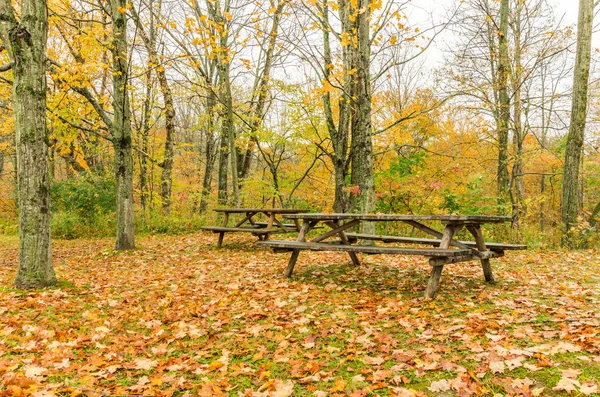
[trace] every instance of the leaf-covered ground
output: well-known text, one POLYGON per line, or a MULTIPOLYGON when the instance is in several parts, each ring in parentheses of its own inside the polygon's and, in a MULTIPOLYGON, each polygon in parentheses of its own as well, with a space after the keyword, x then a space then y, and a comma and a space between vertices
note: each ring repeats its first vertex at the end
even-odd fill
POLYGON ((111 239, 54 241, 54 262, 61 283, 54 288, 30 293, 12 289, 16 269, 17 239, 0 236, 0 396, 88 395, 317 396, 417 395, 444 396, 514 395, 535 396, 600 395, 600 253, 589 251, 567 252, 532 251, 508 252, 506 257, 493 260, 497 285, 485 285, 480 267, 475 262, 447 265, 435 301, 421 299, 430 268, 422 257, 364 256, 364 267, 353 268, 344 254, 302 252, 292 281, 281 277, 290 254, 276 254, 254 247, 249 236, 226 236, 226 246, 216 250, 214 234, 140 237, 137 251, 113 252, 111 239))

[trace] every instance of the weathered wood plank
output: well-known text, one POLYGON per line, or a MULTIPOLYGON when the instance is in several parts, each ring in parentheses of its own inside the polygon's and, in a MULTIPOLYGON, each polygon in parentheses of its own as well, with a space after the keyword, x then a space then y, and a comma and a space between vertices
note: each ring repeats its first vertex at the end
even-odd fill
MULTIPOLYGON (((296 225, 293 223, 281 223, 282 226, 286 228, 296 228, 296 225)), ((256 222, 253 223, 256 225, 262 227, 266 227, 268 224, 268 222, 260 221, 256 222)))
MULTIPOLYGON (((444 265, 439 265, 437 266, 433 266, 431 272, 427 287, 424 294, 425 298, 429 298, 433 299, 437 290, 443 269, 444 265)), ((439 248, 441 250, 445 250, 449 248, 451 242, 453 237, 458 231, 461 227, 459 226, 448 224, 445 228, 444 232, 442 236, 439 248)), ((468 252, 461 255, 468 255, 472 254, 472 250, 464 250, 468 252)))
POLYGON ((316 243, 324 240, 335 235, 339 235, 341 231, 342 232, 347 229, 355 226, 359 224, 361 222, 358 220, 353 220, 343 225, 335 224, 331 224, 332 229, 328 232, 324 233, 313 239, 310 241, 316 243))
POLYGON ((396 247, 384 247, 337 244, 304 242, 298 241, 276 240, 257 242, 258 245, 282 249, 286 248, 291 249, 319 251, 359 252, 374 254, 392 254, 417 255, 435 257, 450 257, 470 255, 472 250, 448 249, 427 249, 396 247))
POLYGON ((295 229, 279 228, 275 228, 267 229, 269 228, 249 227, 232 227, 210 226, 204 226, 199 229, 215 232, 213 233, 232 232, 243 232, 255 234, 265 234, 288 233, 294 233, 298 231, 295 229))
MULTIPOLYGON (((477 245, 477 249, 481 251, 486 251, 486 244, 483 237, 483 234, 479 225, 468 225, 467 228, 474 237, 476 241, 477 245)), ((482 258, 481 261, 483 271, 486 282, 491 283, 495 283, 489 259, 487 258, 482 258)))
POLYGON ((267 236, 273 234, 297 233, 298 231, 296 229, 274 228, 270 228, 272 229, 264 228, 266 229, 260 228, 262 229, 255 229, 250 232, 254 235, 263 235, 267 236))
MULTIPOLYGON (((295 265, 297 261, 299 255, 300 249, 294 248, 290 257, 285 273, 285 277, 289 278, 292 276, 295 265)), ((306 239, 306 235, 315 224, 315 221, 304 221, 299 231, 297 238, 297 243, 303 243, 306 239)), ((264 242, 264 244, 269 243, 273 243, 271 242, 264 242)))
POLYGON ((292 214, 305 213, 309 211, 302 209, 297 209, 291 208, 287 209, 277 208, 218 208, 213 210, 216 212, 227 213, 247 213, 251 212, 260 213, 264 213, 271 214, 269 213, 280 214, 292 214))
MULTIPOLYGON (((440 239, 420 238, 398 236, 378 235, 374 235, 354 233, 345 233, 349 239, 360 239, 380 241, 387 243, 396 243, 419 244, 430 245, 438 247, 441 241, 440 239)), ((522 250, 527 249, 527 245, 517 244, 509 244, 490 242, 486 242, 486 248, 493 251, 516 250, 522 250)), ((474 241, 464 241, 460 240, 459 242, 469 247, 476 247, 477 243, 474 241)))
MULTIPOLYGON (((338 235, 342 243, 346 245, 350 245, 349 241, 344 230, 354 226, 353 223, 356 222, 356 226, 361 222, 357 220, 353 220, 342 225, 340 225, 340 221, 334 221, 326 222, 326 224, 330 226, 333 230, 338 232, 338 235)), ((360 266, 361 264, 360 260, 355 252, 348 252, 352 262, 356 266, 360 266)))
POLYGON ((261 230, 257 227, 233 227, 213 226, 204 226, 199 228, 202 230, 212 231, 216 233, 219 232, 253 232, 259 230, 261 230))
POLYGON ((355 219, 365 221, 402 221, 413 220, 417 221, 428 220, 434 220, 448 222, 473 223, 497 223, 508 222, 512 218, 505 216, 462 215, 405 215, 383 214, 359 214, 337 213, 297 213, 295 214, 288 214, 284 215, 285 218, 292 219, 321 220, 348 220, 355 219))
POLYGON ((252 218, 255 214, 256 216, 256 212, 250 212, 248 213, 247 213, 245 218, 244 218, 235 225, 234 227, 240 227, 245 223, 248 221, 249 222, 252 224, 254 224, 252 218))
MULTIPOLYGON (((439 244, 443 241, 445 233, 449 230, 450 227, 457 226, 460 228, 458 229, 454 228, 455 232, 464 226, 462 224, 448 223, 446 226, 444 234, 443 234, 432 228, 428 226, 413 220, 409 220, 404 222, 426 233, 442 239, 439 244)), ((462 249, 471 249, 473 255, 483 258, 484 254, 475 249, 467 246, 457 241, 450 238, 448 244, 462 249)))

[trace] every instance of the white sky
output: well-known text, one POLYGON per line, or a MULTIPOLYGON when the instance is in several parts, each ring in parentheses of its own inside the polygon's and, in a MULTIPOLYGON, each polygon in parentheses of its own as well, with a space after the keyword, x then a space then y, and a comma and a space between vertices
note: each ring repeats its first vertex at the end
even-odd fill
MULTIPOLYGON (((409 16, 409 22, 413 25, 431 26, 431 16, 438 22, 442 21, 448 9, 461 0, 409 0, 410 4, 406 10, 409 16)), ((577 22, 578 10, 578 0, 549 0, 549 2, 554 8, 555 17, 558 22, 562 17, 562 26, 566 26, 571 25, 575 28, 577 22)), ((440 35, 426 53, 428 68, 434 68, 441 65, 443 61, 444 37, 440 35)), ((600 32, 596 31, 594 35, 593 45, 597 46, 600 41, 600 32)))

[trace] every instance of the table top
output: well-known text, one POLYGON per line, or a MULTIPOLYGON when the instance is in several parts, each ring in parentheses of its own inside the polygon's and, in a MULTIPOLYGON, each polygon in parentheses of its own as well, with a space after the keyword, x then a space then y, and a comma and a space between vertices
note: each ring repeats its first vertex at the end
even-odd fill
POLYGON ((213 210, 217 212, 228 213, 249 213, 253 212, 257 213, 290 214, 296 214, 301 213, 308 212, 308 210, 288 208, 287 209, 279 208, 218 208, 213 210))
POLYGON ((346 220, 377 221, 414 221, 435 220, 445 222, 472 223, 500 223, 509 221, 513 218, 506 216, 465 215, 409 215, 387 214, 361 214, 339 213, 297 213, 293 214, 288 214, 284 216, 285 218, 321 221, 346 220))

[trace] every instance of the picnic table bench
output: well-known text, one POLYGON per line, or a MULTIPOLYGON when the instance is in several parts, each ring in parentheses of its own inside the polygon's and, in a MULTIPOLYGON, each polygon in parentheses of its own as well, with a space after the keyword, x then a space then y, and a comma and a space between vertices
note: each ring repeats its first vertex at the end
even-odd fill
POLYGON ((223 214, 222 226, 207 226, 201 227, 201 229, 211 231, 219 234, 217 246, 221 248, 225 233, 249 233, 256 236, 262 241, 268 240, 271 234, 288 233, 298 232, 300 228, 297 219, 290 223, 282 223, 278 216, 285 214, 295 214, 305 212, 307 210, 297 209, 265 208, 218 208, 213 210, 223 214), (229 220, 231 214, 243 214, 246 216, 233 226, 228 226, 229 220), (269 221, 256 221, 254 217, 261 214, 267 217, 269 221))
POLYGON ((427 257, 432 268, 425 294, 427 298, 433 298, 438 287, 444 265, 454 263, 480 259, 485 279, 489 284, 494 282, 490 258, 503 256, 505 250, 527 249, 525 245, 492 243, 485 243, 481 225, 488 223, 500 223, 510 221, 511 217, 497 216, 428 215, 346 214, 285 214, 285 218, 303 222, 296 241, 276 240, 257 242, 262 246, 270 247, 277 251, 292 251, 285 273, 285 277, 291 277, 300 251, 304 250, 321 251, 347 251, 354 265, 361 265, 357 253, 374 254, 387 254, 418 255, 427 257), (359 226, 363 222, 403 222, 436 238, 421 238, 364 234, 358 233, 346 233, 346 230, 359 226), (387 247, 357 244, 362 241, 380 241, 384 243, 395 243, 431 245, 432 248, 387 247), (307 233, 321 223, 327 225, 330 230, 322 232, 310 241, 306 241, 307 233), (462 228, 466 228, 476 241, 460 241, 452 239, 462 228), (440 232, 422 223, 422 221, 440 221, 444 226, 444 231, 440 232))

